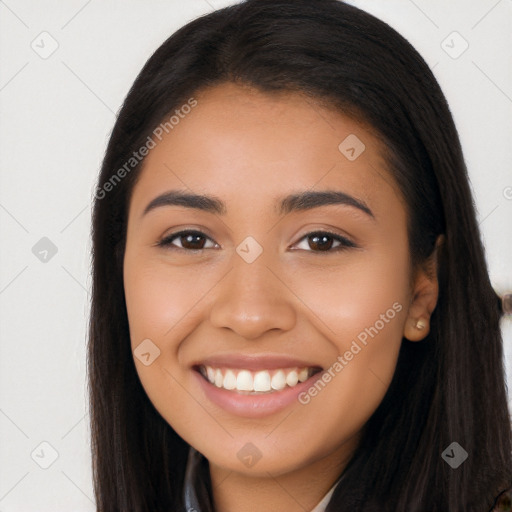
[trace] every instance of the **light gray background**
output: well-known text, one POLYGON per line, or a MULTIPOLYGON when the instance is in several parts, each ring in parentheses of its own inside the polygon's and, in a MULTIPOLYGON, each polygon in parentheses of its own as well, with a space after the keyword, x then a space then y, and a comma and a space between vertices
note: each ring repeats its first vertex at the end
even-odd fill
MULTIPOLYGON (((0 156, 1 174, 0 203, 1 254, 0 277, 1 338, 0 365, 0 511, 94 511, 85 375, 85 349, 90 283, 89 232, 92 194, 103 154, 117 112, 131 84, 148 57, 173 31, 197 16, 235 2, 158 0, 60 1, 0 0, 0 156), (31 250, 42 237, 50 238, 58 252, 44 263, 31 250), (59 47, 48 56, 55 43, 59 47)), ((385 20, 411 41, 434 71, 450 103, 466 156, 493 283, 498 293, 511 292, 512 146, 512 0, 359 0, 350 2, 385 20), (470 47, 460 55, 466 40, 470 47)), ((512 321, 503 321, 507 372, 512 387, 512 321)))

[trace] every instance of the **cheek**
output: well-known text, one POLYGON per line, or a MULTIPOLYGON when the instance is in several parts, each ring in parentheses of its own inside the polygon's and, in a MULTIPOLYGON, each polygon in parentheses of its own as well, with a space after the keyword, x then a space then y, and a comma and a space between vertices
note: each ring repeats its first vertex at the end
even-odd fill
POLYGON ((310 270, 306 274, 297 270, 292 278, 294 285, 293 289, 304 301, 321 322, 316 323, 319 327, 323 324, 322 330, 341 350, 346 342, 378 323, 377 327, 384 335, 386 331, 393 337, 401 332, 402 327, 401 322, 405 315, 409 289, 408 270, 408 255, 406 251, 397 250, 391 255, 383 251, 363 253, 347 257, 346 261, 332 268, 320 267, 310 270), (386 317, 381 320, 381 314, 386 317))
POLYGON ((130 333, 131 344, 136 370, 142 385, 150 401, 170 425, 179 427, 180 435, 190 432, 197 428, 198 417, 205 412, 198 406, 199 411, 193 414, 182 416, 178 411, 189 410, 196 404, 184 390, 182 383, 185 379, 185 373, 179 365, 177 356, 180 342, 190 332, 190 320, 194 321, 195 305, 209 288, 206 284, 191 285, 197 282, 197 272, 181 268, 172 268, 146 256, 127 250, 124 263, 124 286, 130 333), (143 341, 148 339, 158 347, 159 354, 150 365, 143 364, 137 357, 137 348, 143 341))
POLYGON ((176 339, 176 332, 181 330, 194 313, 194 305, 207 290, 207 283, 197 280, 197 274, 189 269, 173 268, 160 262, 142 258, 132 258, 128 256, 125 260, 124 277, 126 304, 130 328, 130 333, 133 345, 146 338, 155 338, 160 344, 167 340, 176 339))
MULTIPOLYGON (((310 318, 342 360, 332 371, 336 376, 336 384, 329 386, 329 394, 334 410, 339 402, 350 404, 355 415, 368 416, 380 403, 393 377, 403 334, 403 327, 407 313, 409 284, 408 277, 408 254, 404 245, 402 251, 396 250, 393 254, 382 251, 378 254, 374 253, 354 258, 354 263, 340 266, 334 272, 326 272, 319 268, 306 279, 296 278, 294 289, 314 313, 310 318)), ((333 358, 332 365, 337 359, 333 358)))

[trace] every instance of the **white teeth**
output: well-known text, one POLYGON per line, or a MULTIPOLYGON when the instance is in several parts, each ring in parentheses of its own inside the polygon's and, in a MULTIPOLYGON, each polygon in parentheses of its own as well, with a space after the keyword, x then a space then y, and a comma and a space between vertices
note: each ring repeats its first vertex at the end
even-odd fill
POLYGON ((236 386, 237 390, 242 391, 253 391, 253 378, 250 372, 246 370, 241 370, 238 374, 236 381, 236 386))
POLYGON ((301 370, 300 371, 298 375, 298 379, 300 382, 304 382, 308 377, 308 370, 309 369, 305 368, 301 370))
POLYGON ((291 387, 295 386, 297 384, 298 380, 298 375, 296 371, 290 371, 286 376, 286 384, 291 387))
POLYGON ((276 390, 280 390, 285 388, 286 382, 286 377, 283 371, 279 369, 278 373, 277 371, 272 378, 271 383, 271 387, 276 390))
POLYGON ((200 369, 202 374, 206 377, 209 382, 220 388, 239 391, 245 393, 267 393, 281 390, 288 386, 289 388, 307 380, 313 373, 313 369, 308 367, 271 370, 261 370, 253 372, 248 370, 226 369, 215 368, 204 365, 200 369))
POLYGON ((222 373, 218 368, 215 372, 215 382, 214 382, 217 387, 222 387, 223 381, 223 377, 222 373))
POLYGON ((236 388, 237 384, 237 379, 234 372, 231 370, 227 370, 227 371, 224 377, 223 386, 225 389, 232 390, 236 388))
POLYGON ((254 391, 258 391, 263 392, 270 391, 271 387, 271 380, 270 375, 268 371, 260 371, 255 374, 254 379, 253 388, 254 386, 254 391))

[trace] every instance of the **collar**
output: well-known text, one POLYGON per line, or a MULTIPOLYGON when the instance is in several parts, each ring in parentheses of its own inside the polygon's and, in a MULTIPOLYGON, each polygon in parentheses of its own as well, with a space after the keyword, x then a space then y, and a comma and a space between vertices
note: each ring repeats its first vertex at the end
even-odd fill
MULTIPOLYGON (((212 512, 213 508, 210 502, 207 507, 200 505, 200 501, 198 495, 198 484, 201 483, 201 473, 205 479, 205 475, 210 474, 204 471, 208 470, 207 459, 199 452, 190 446, 185 474, 183 493, 184 504, 186 512, 212 512)), ((336 486, 342 480, 339 478, 321 500, 310 512, 324 512, 328 504, 336 486)))

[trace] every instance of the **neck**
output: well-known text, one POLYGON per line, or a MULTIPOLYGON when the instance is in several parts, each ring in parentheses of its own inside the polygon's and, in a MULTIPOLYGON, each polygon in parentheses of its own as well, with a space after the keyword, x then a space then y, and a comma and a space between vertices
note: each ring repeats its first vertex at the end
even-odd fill
POLYGON ((336 482, 350 458, 347 454, 347 445, 325 457, 297 470, 276 476, 267 471, 265 476, 253 476, 228 470, 215 465, 210 461, 209 465, 215 512, 267 512, 271 510, 285 510, 289 512, 309 512, 315 507, 336 482))

